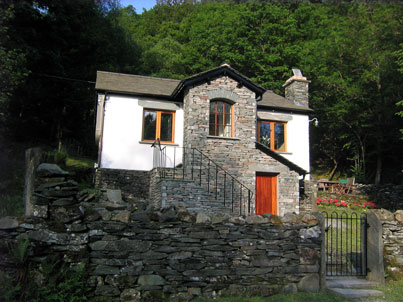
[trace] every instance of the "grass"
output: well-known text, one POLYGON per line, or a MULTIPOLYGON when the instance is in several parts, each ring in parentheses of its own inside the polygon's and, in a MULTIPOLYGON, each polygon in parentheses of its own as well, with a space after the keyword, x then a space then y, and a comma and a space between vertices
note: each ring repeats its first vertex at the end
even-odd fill
POLYGON ((69 155, 66 160, 66 167, 69 168, 93 168, 95 160, 86 158, 70 157, 69 155))
MULTIPOLYGON (((316 293, 306 293, 284 294, 278 294, 273 296, 267 297, 219 297, 215 299, 201 298, 196 299, 192 301, 199 302, 341 302, 345 300, 343 298, 327 291, 316 293)), ((375 288, 381 291, 385 294, 385 301, 392 302, 398 302, 402 301, 403 293, 403 278, 402 280, 392 281, 387 282, 385 285, 379 286, 375 288)))
POLYGON ((401 280, 392 281, 388 281, 385 285, 379 286, 375 289, 377 289, 381 291, 385 294, 385 301, 392 302, 401 302, 403 298, 403 279, 399 279, 401 280))
POLYGON ((329 292, 325 291, 326 292, 312 293, 306 293, 284 294, 278 294, 273 296, 267 297, 220 297, 216 299, 199 298, 194 300, 196 302, 258 302, 323 302, 342 302, 343 298, 329 292))

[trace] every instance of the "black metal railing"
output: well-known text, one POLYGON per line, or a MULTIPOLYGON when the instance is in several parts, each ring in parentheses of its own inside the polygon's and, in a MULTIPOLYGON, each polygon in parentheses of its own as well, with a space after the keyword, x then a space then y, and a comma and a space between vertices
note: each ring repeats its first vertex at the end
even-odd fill
POLYGON ((158 139, 154 141, 154 142, 151 146, 153 149, 153 168, 160 168, 165 167, 166 163, 162 160, 166 159, 166 146, 162 147, 159 139, 158 139))
POLYGON ((327 276, 366 276, 367 272, 367 221, 365 212, 360 214, 353 212, 349 214, 345 212, 338 213, 334 212, 330 213, 322 212, 325 218, 325 222, 326 236, 325 234, 327 259, 326 264, 327 276))
POLYGON ((239 212, 240 215, 246 215, 251 213, 251 204, 253 192, 243 184, 234 176, 197 148, 192 148, 172 146, 164 146, 163 148, 158 140, 153 145, 153 164, 154 168, 159 168, 160 178, 191 180, 203 188, 218 201, 222 202, 223 206, 230 207, 232 212, 239 212))

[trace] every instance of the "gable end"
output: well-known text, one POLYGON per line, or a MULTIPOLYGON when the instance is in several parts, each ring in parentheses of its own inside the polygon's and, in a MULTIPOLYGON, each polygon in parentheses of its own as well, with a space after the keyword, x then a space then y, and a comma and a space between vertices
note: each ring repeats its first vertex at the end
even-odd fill
POLYGON ((244 86, 255 93, 257 99, 260 99, 266 90, 253 82, 248 78, 230 67, 228 64, 224 64, 219 67, 193 76, 183 80, 178 85, 173 92, 171 96, 174 98, 181 98, 183 95, 184 89, 189 86, 196 86, 206 82, 208 83, 214 79, 223 76, 227 76, 235 81, 239 83, 240 86, 244 86))

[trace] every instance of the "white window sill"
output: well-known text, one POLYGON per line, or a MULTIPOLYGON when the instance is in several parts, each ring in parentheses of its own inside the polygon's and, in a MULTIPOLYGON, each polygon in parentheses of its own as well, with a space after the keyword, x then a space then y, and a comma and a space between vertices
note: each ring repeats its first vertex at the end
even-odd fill
POLYGON ((229 137, 216 136, 212 136, 208 135, 207 138, 210 139, 217 139, 228 140, 237 141, 241 140, 239 138, 229 137))
MULTIPOLYGON (((160 142, 161 145, 175 146, 179 146, 179 144, 172 143, 168 143, 160 142)), ((154 142, 144 141, 139 141, 139 144, 147 144, 151 145, 155 143, 154 142)))
POLYGON ((272 150, 275 152, 279 154, 287 155, 291 155, 294 153, 290 152, 276 151, 272 150))

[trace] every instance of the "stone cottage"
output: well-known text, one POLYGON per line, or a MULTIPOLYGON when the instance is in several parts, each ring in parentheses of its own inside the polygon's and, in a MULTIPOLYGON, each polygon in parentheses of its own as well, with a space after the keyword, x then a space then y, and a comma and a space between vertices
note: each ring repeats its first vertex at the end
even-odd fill
POLYGON ((100 151, 96 176, 97 187, 120 188, 126 197, 141 198, 158 206, 163 206, 174 203, 182 203, 191 211, 224 212, 237 212, 241 214, 260 214, 269 213, 281 215, 290 212, 299 212, 299 180, 309 174, 309 115, 312 111, 308 104, 308 81, 297 68, 293 70, 294 75, 285 82, 285 98, 261 87, 225 63, 218 67, 181 80, 158 78, 98 71, 96 87, 98 97, 97 108, 96 139, 100 151))

